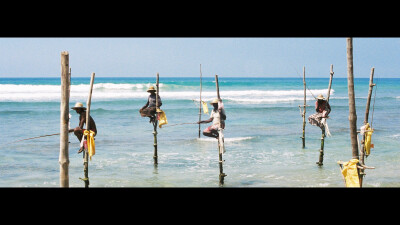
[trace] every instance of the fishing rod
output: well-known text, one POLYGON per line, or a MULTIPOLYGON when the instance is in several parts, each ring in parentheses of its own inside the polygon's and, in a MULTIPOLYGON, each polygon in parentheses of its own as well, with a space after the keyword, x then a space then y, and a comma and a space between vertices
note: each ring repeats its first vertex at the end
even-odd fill
MULTIPOLYGON (((14 141, 0 145, 1 146, 9 144, 23 141, 28 140, 36 139, 44 137, 59 135, 61 134, 59 133, 54 133, 56 134, 51 134, 45 135, 34 137, 23 139, 15 141, 14 141)), ((74 131, 74 129, 69 129, 68 131, 69 133, 74 131)))

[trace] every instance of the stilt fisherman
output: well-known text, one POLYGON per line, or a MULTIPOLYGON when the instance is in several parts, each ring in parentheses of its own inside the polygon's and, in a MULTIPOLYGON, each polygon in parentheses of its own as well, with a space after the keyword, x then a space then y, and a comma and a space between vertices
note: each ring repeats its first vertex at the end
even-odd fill
POLYGON ((212 111, 209 119, 197 122, 197 124, 204 123, 208 123, 212 122, 212 125, 203 130, 203 134, 204 136, 213 137, 217 139, 219 138, 218 130, 220 126, 223 130, 225 128, 225 124, 226 116, 225 111, 223 107, 219 107, 219 101, 221 106, 222 104, 222 100, 214 99, 210 104, 214 107, 212 111))
POLYGON ((308 120, 310 124, 320 127, 322 131, 325 131, 325 123, 326 119, 331 111, 331 108, 329 104, 322 94, 321 94, 317 97, 317 101, 315 103, 315 107, 316 113, 308 117, 308 120))
POLYGON ((162 105, 162 102, 160 97, 153 86, 150 86, 147 91, 148 92, 150 93, 147 102, 139 111, 141 116, 144 117, 149 117, 150 119, 149 123, 154 122, 155 122, 156 117, 156 107, 157 109, 158 108, 162 105), (158 99, 158 105, 156 106, 156 95, 158 99))
MULTIPOLYGON (((86 107, 83 107, 83 105, 81 102, 77 102, 74 107, 70 108, 74 110, 75 110, 78 115, 79 113, 79 126, 74 129, 74 133, 80 142, 82 141, 83 134, 85 130, 83 127, 86 122, 86 107)), ((89 124, 90 130, 94 132, 95 133, 94 136, 98 135, 97 134, 97 131, 95 122, 91 116, 89 114, 89 124)), ((82 152, 84 148, 83 146, 79 148, 78 154, 82 152)))

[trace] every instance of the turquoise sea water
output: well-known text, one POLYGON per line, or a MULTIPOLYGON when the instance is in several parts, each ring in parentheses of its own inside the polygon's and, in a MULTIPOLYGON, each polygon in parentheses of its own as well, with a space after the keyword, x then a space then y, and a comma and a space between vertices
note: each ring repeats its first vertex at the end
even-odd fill
MULTIPOLYGON (((301 78, 232 78, 219 76, 220 95, 224 102, 227 115, 225 134, 226 152, 224 156, 225 187, 345 187, 337 160, 349 161, 352 157, 349 133, 347 78, 334 78, 330 100, 332 110, 328 124, 332 136, 325 139, 324 165, 320 168, 316 165, 319 155, 321 129, 306 123, 306 149, 301 148, 302 120, 298 105, 303 104, 303 84, 301 78)), ((203 136, 198 139, 198 124, 167 126, 158 129, 158 168, 153 166, 153 141, 152 126, 146 118, 141 118, 138 111, 146 102, 148 85, 155 85, 155 78, 112 78, 96 77, 92 97, 91 114, 97 125, 96 152, 89 164, 90 187, 218 187, 219 176, 217 141, 203 136)), ((0 180, 0 187, 59 187, 59 135, 7 144, 12 141, 60 132, 60 78, 0 78, 0 180)), ((400 120, 398 116, 400 107, 400 79, 378 78, 374 79, 376 94, 374 89, 369 120, 375 129, 372 140, 375 146, 365 164, 377 168, 366 172, 364 187, 400 187, 400 120)), ((198 121, 200 78, 176 78, 160 76, 160 93, 169 125, 198 121)), ((70 187, 83 187, 84 183, 79 178, 84 176, 82 155, 76 153, 80 145, 74 135, 70 134, 69 156, 70 160, 69 171, 70 187)), ((362 126, 364 118, 369 79, 355 78, 355 90, 358 128, 362 126)), ((327 94, 329 78, 309 78, 307 94, 307 117, 315 112, 313 95, 327 94)), ((88 95, 90 78, 72 78, 70 108, 78 101, 85 103, 88 95)), ((214 77, 203 77, 202 100, 209 101, 216 97, 214 77)), ((78 126, 78 115, 71 110, 71 127, 78 126)), ((202 120, 208 119, 210 115, 202 114, 202 120)), ((205 129, 209 124, 202 124, 200 128, 205 129)))

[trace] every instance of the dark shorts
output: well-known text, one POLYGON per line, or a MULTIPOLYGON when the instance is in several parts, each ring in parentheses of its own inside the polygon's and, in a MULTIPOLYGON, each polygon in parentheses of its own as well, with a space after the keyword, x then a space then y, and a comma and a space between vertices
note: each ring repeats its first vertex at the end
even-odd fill
POLYGON ((144 117, 154 117, 156 113, 156 108, 155 106, 153 107, 149 107, 144 109, 140 109, 139 111, 141 116, 144 117))

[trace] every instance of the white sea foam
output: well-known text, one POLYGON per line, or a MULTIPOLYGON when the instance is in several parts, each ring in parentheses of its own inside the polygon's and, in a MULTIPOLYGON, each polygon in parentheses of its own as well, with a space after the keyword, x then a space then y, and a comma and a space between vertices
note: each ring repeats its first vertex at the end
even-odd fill
MULTIPOLYGON (((60 85, 26 85, 4 84, 0 84, 0 101, 7 102, 14 101, 18 102, 31 101, 59 101, 61 96, 60 91, 60 85)), ((240 90, 236 91, 232 90, 220 91, 221 96, 223 96, 223 100, 227 100, 238 103, 245 103, 258 104, 267 103, 299 101, 303 100, 304 90, 240 90)), ((152 84, 150 83, 125 84, 103 83, 98 83, 93 85, 92 97, 93 101, 98 100, 133 99, 140 99, 147 98, 148 94, 145 90, 152 84)), ((160 82, 160 91, 162 99, 191 100, 198 99, 199 95, 198 90, 192 91, 186 91, 172 90, 160 82)), ((70 98, 71 101, 81 101, 87 98, 90 86, 86 84, 81 84, 77 85, 71 85, 70 98)), ((215 98, 215 91, 202 91, 202 100, 206 101, 210 101, 215 98)), ((315 89, 310 91, 315 95, 321 94, 326 95, 327 89, 315 89)), ((312 100, 312 96, 308 96, 307 99, 312 100)), ((332 88, 331 95, 335 92, 332 88)))

